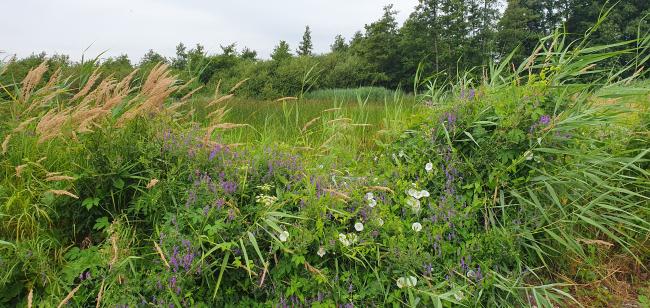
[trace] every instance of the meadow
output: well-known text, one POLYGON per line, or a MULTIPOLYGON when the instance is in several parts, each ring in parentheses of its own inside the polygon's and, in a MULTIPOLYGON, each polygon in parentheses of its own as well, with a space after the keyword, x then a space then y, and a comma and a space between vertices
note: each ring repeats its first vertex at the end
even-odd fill
POLYGON ((47 64, 34 67, 22 81, 2 85, 0 136, 0 305, 24 307, 219 307, 223 306, 298 307, 471 307, 641 306, 650 304, 647 266, 650 261, 650 87, 639 77, 650 57, 650 36, 602 47, 568 43, 565 34, 556 32, 542 40, 536 51, 515 66, 509 57, 492 63, 479 74, 469 72, 451 81, 416 73, 414 92, 332 89, 270 100, 237 98, 239 86, 216 87, 213 94, 189 94, 165 64, 157 64, 142 79, 134 72, 120 79, 100 75, 94 62, 70 77, 53 71, 46 80, 47 64), (635 55, 632 60, 614 68, 606 65, 621 56, 635 55))

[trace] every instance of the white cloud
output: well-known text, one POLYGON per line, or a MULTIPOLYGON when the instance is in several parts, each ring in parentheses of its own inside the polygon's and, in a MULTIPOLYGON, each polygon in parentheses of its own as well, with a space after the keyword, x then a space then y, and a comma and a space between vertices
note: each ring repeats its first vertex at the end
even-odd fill
POLYGON ((301 39, 305 25, 310 25, 316 53, 327 51, 336 34, 341 34, 349 39, 357 30, 362 30, 364 25, 380 18, 384 5, 395 2, 395 7, 399 12, 398 19, 403 22, 416 4, 418 0, 321 0, 245 1, 225 0, 219 1, 197 0, 114 0, 108 1, 86 0, 21 0, 2 4, 5 12, 0 20, 0 29, 3 29, 0 49, 9 54, 26 56, 34 52, 44 51, 50 54, 59 53, 68 54, 74 59, 80 59, 84 49, 91 45, 85 56, 95 56, 106 50, 105 56, 114 56, 127 53, 131 59, 137 60, 150 48, 166 56, 173 56, 178 41, 190 46, 200 43, 210 52, 219 52, 219 44, 225 45, 236 41, 239 48, 247 46, 258 51, 265 58, 280 40, 287 40, 294 50, 301 39))

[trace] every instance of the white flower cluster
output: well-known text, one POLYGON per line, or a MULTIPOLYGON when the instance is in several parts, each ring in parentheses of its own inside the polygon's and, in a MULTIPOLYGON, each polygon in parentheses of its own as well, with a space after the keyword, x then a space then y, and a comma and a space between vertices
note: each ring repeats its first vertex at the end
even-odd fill
POLYGON ((267 207, 272 205, 277 201, 277 197, 274 196, 264 195, 265 194, 256 196, 256 202, 264 205, 267 206, 267 207))
POLYGON ((397 279, 397 287, 401 289, 405 287, 415 287, 417 284, 417 278, 414 276, 409 276, 405 277, 401 277, 397 279))
POLYGON ((372 192, 368 192, 367 194, 366 192, 365 198, 368 202, 368 206, 372 208, 376 206, 377 204, 377 202, 375 198, 373 193, 372 192))
POLYGON ((420 199, 425 197, 429 197, 430 193, 426 190, 417 190, 413 188, 411 188, 406 191, 406 193, 409 197, 407 198, 406 203, 412 209, 414 213, 419 214, 419 213, 421 209, 421 204, 420 199))
POLYGON ((349 246, 354 244, 358 241, 358 237, 357 235, 352 233, 346 234, 340 233, 339 236, 339 241, 345 246, 349 246))
POLYGON ((273 185, 267 183, 267 184, 260 185, 255 188, 257 188, 261 190, 261 191, 268 192, 273 188, 273 185))

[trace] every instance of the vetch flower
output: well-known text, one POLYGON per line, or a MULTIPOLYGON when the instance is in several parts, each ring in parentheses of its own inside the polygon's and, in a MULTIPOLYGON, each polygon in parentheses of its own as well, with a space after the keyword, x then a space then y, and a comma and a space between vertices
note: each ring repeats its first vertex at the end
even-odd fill
POLYGON ((317 255, 322 258, 326 253, 326 252, 324 248, 325 247, 320 246, 318 252, 317 250, 317 255))
POLYGON ((354 228, 359 232, 363 231, 364 227, 362 223, 361 222, 357 222, 356 224, 355 222, 354 228))
POLYGON ((280 241, 285 242, 286 242, 289 236, 289 235, 288 231, 282 231, 279 235, 278 237, 280 241))
POLYGON ((420 232, 422 229, 422 225, 418 222, 416 222, 412 224, 412 229, 416 232, 420 232))
POLYGON ((427 162, 429 163, 426 163, 425 167, 425 171, 427 172, 431 172, 433 169, 433 164, 431 162, 427 162))

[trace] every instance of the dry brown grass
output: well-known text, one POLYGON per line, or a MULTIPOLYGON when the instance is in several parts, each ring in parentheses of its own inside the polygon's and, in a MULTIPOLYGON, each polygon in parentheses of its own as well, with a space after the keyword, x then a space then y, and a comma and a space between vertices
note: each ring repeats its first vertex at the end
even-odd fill
POLYGON ((46 61, 44 61, 38 66, 30 70, 26 76, 21 83, 22 84, 21 88, 20 97, 25 104, 29 99, 37 85, 42 81, 43 75, 47 72, 48 68, 46 61))

